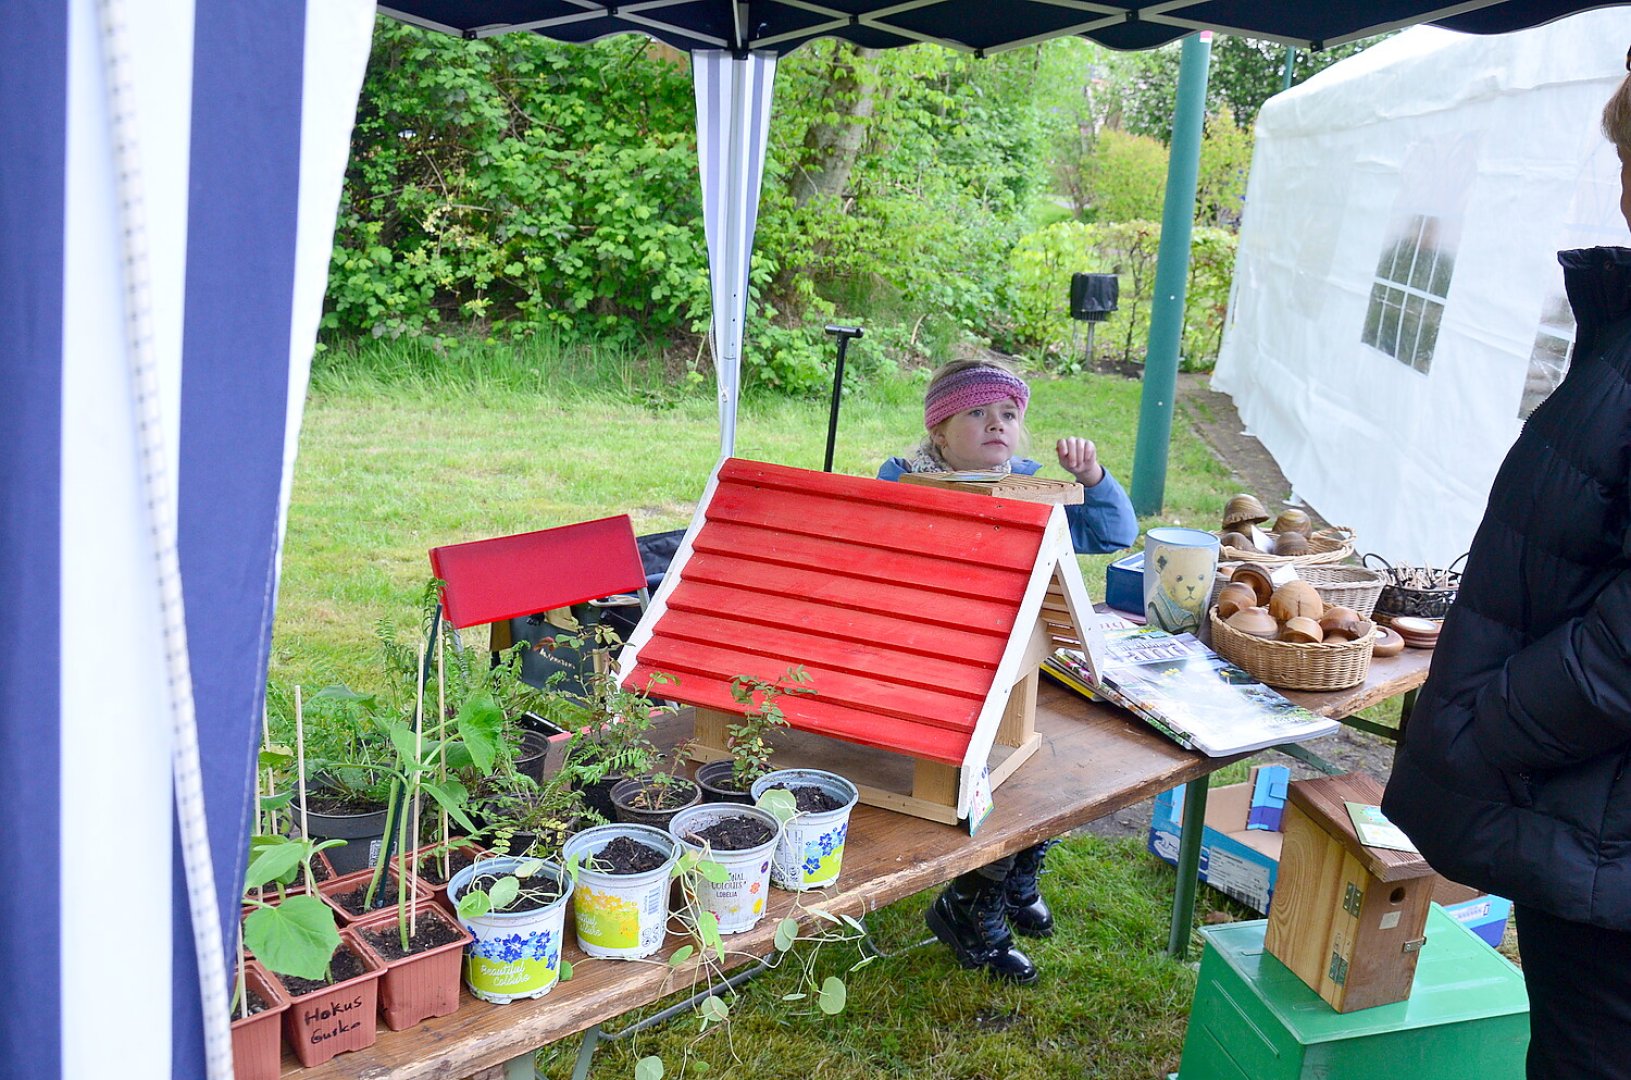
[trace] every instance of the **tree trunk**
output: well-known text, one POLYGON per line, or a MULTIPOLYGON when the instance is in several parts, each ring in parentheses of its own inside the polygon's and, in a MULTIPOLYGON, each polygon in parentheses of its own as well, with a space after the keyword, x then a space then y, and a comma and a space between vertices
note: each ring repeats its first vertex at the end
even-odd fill
POLYGON ((838 116, 836 124, 817 123, 809 128, 805 139, 806 165, 790 179, 796 207, 803 207, 810 199, 820 196, 840 197, 847 187, 854 164, 865 137, 867 119, 872 116, 877 85, 876 50, 861 48, 835 49, 828 81, 828 98, 838 116))

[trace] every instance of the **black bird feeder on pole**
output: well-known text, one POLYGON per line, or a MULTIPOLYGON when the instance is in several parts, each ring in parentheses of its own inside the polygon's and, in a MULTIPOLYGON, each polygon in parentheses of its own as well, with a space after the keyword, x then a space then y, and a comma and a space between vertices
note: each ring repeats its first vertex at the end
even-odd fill
POLYGON ((825 332, 836 337, 838 351, 832 393, 823 472, 831 473, 832 469, 846 352, 850 339, 863 337, 864 332, 861 327, 836 325, 826 325, 825 332))
POLYGON ((1072 277, 1070 296, 1070 311, 1072 319, 1087 323, 1086 365, 1092 367, 1094 332, 1096 324, 1106 320, 1110 314, 1117 310, 1119 294, 1119 280, 1115 274, 1075 273, 1072 277))

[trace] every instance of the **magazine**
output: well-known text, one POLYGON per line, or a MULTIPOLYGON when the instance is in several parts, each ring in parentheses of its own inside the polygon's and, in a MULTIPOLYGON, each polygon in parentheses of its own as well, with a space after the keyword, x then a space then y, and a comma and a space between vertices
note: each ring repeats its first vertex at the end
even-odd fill
POLYGON ((1059 650, 1043 662, 1043 672, 1069 688, 1127 709, 1184 747, 1215 756, 1227 756, 1284 743, 1300 742, 1338 731, 1339 724, 1299 706, 1218 655, 1190 634, 1174 635, 1155 629, 1107 629, 1101 679, 1094 681, 1075 650, 1059 650))

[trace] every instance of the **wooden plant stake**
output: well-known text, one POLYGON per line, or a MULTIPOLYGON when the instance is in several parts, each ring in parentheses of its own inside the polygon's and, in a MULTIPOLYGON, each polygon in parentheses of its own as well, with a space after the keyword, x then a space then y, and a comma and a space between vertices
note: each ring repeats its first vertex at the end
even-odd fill
MULTIPOLYGON (((305 778, 303 724, 303 708, 301 687, 297 684, 294 689, 295 700, 297 774, 298 793, 300 806, 300 828, 302 840, 310 841, 307 811, 307 792, 305 778)), ((310 860, 306 859, 303 863, 307 889, 315 895, 316 889, 310 870, 310 860)))

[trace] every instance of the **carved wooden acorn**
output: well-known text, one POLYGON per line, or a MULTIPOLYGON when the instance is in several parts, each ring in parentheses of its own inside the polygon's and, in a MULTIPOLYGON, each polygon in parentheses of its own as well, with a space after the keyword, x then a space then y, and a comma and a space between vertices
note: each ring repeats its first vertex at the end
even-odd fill
POLYGON ((1267 521, 1270 517, 1258 499, 1248 493, 1240 493, 1228 500, 1224 510, 1222 525, 1227 530, 1243 524, 1254 524, 1267 521))
POLYGON ((1216 604, 1219 616, 1226 620, 1239 611, 1245 608, 1258 606, 1259 602, 1252 586, 1244 582, 1230 582, 1220 590, 1216 604))
POLYGON ((1294 556, 1308 554, 1310 550, 1309 539, 1301 533, 1294 531, 1285 531, 1277 534, 1274 551, 1274 555, 1285 556, 1294 556))
POLYGON ((1324 611, 1325 604, 1312 585, 1300 579, 1296 579, 1279 586, 1272 595, 1268 605, 1268 611, 1273 618, 1282 623, 1294 618, 1302 617, 1317 621, 1324 611))
POLYGON ((1325 636, 1318 622, 1306 616, 1297 616, 1286 620, 1282 629, 1281 637, 1284 641, 1297 644, 1316 643, 1323 641, 1325 636))
POLYGON ((1274 592, 1275 587, 1268 570, 1257 564, 1251 563, 1243 563, 1230 574, 1230 582, 1243 582, 1250 585, 1256 594, 1258 606, 1266 605, 1274 592))
POLYGON ((1279 632, 1278 623, 1266 609, 1261 607, 1250 607, 1241 609, 1225 620, 1229 626, 1240 632, 1254 636, 1270 639, 1275 638, 1279 632))
POLYGON ((1293 532, 1300 534, 1306 538, 1310 536, 1313 528, 1310 516, 1304 511, 1294 508, 1289 508, 1280 513, 1273 526, 1272 531, 1278 534, 1293 532))

